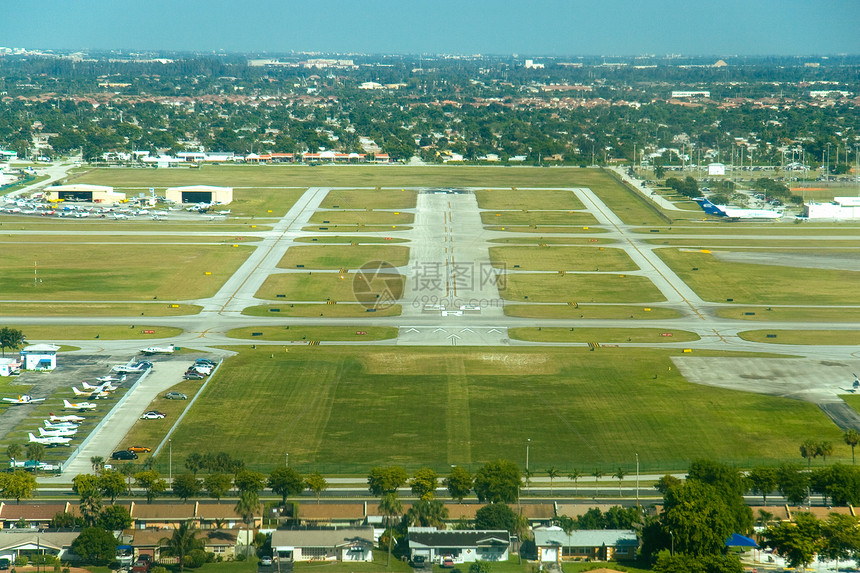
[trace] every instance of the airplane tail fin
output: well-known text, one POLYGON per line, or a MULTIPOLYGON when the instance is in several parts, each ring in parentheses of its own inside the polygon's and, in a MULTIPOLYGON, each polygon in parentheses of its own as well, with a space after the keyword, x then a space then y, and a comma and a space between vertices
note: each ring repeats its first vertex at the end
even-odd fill
POLYGON ((706 213, 717 216, 725 216, 725 213, 707 199, 703 198, 698 200, 700 206, 706 213))
POLYGON ((82 382, 82 386, 83 388, 88 390, 92 390, 96 388, 96 386, 92 386, 85 382, 86 381, 82 382))
POLYGON ((29 442, 38 442, 39 440, 31 433, 29 433, 29 442))
POLYGON ((72 389, 74 393, 74 394, 80 396, 80 395, 84 395, 85 393, 79 390, 75 387, 73 385, 72 389))
POLYGON ((73 406, 68 400, 64 400, 64 406, 67 408, 73 408, 73 406))

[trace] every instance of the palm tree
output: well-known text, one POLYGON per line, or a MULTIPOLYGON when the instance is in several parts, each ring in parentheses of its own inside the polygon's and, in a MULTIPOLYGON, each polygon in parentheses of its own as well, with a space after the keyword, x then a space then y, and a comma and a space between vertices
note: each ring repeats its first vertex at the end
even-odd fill
POLYGON ((26 449, 26 453, 28 460, 34 462, 34 470, 38 470, 38 463, 44 455, 45 451, 44 445, 35 442, 27 443, 26 449))
POLYGON ((102 509, 102 499, 100 493, 96 490, 91 490, 86 492, 81 496, 80 501, 79 511, 86 525, 90 527, 94 526, 102 509))
POLYGON ((388 559, 386 567, 390 567, 390 562, 394 532, 392 527, 395 517, 399 516, 402 512, 402 505, 396 492, 393 492, 384 494, 379 504, 378 508, 385 518, 388 538, 388 559))
POLYGON ((8 327, 0 328, 0 350, 2 350, 2 356, 5 357, 5 348, 15 349, 21 346, 24 342, 24 336, 22 331, 8 327))
POLYGON ((852 451, 852 465, 856 464, 855 463, 855 448, 860 442, 860 433, 853 429, 848 429, 845 433, 843 438, 845 443, 851 447, 852 451))
POLYGON ((423 527, 431 527, 444 528, 445 522, 448 518, 449 512, 440 499, 435 499, 431 500, 421 499, 414 504, 406 513, 406 520, 411 525, 423 527))
POLYGON ((596 469, 592 472, 591 476, 595 477, 595 497, 599 497, 599 479, 604 475, 602 471, 596 469))
POLYGON ((254 518, 255 513, 257 512, 260 506, 259 494, 255 491, 251 490, 248 490, 240 492, 238 501, 234 509, 237 514, 241 515, 246 523, 249 527, 254 518))
POLYGON ((126 477, 127 481, 127 491, 130 492, 131 490, 131 480, 133 476, 137 470, 132 462, 128 462, 119 466, 119 471, 126 477))
POLYGON ((553 489, 553 483, 554 479, 560 476, 560 472, 553 466, 552 466, 545 471, 550 479, 550 494, 552 497, 553 489))
POLYGON ((93 471, 96 475, 100 475, 103 470, 104 470, 105 464, 104 458, 101 456, 91 456, 90 460, 93 471))
POLYGON ((577 482, 580 477, 582 477, 583 473, 579 470, 572 470, 567 476, 569 479, 573 481, 574 485, 574 490, 576 493, 577 489, 577 482))
POLYGON ((527 469, 525 469, 523 473, 524 480, 525 480, 527 494, 529 492, 529 488, 531 479, 534 475, 534 471, 527 469))
POLYGON ((23 449, 21 445, 13 443, 7 446, 6 452, 10 460, 16 460, 21 454, 23 449))
POLYGON ((803 458, 807 459, 808 465, 808 469, 811 469, 811 460, 818 455, 818 444, 814 440, 808 439, 803 442, 800 446, 800 454, 803 458))
POLYGON ((824 441, 817 444, 816 454, 822 456, 824 464, 826 465, 826 457, 832 455, 833 451, 833 443, 826 441, 824 441))
POLYGON ((178 558, 179 562, 179 571, 182 572, 184 568, 184 559, 189 553, 195 549, 202 549, 203 545, 202 541, 196 538, 196 532, 193 521, 189 521, 179 525, 173 532, 173 536, 163 538, 159 541, 159 545, 164 545, 164 552, 169 555, 178 558))
POLYGON ((619 497, 621 497, 622 496, 621 485, 624 478, 627 474, 625 470, 623 468, 619 467, 617 471, 612 476, 619 480, 619 497))

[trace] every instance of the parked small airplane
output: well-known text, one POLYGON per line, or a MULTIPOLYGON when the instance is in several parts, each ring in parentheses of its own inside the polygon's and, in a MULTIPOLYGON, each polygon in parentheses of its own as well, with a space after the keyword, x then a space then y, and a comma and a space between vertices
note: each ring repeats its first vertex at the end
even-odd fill
POLYGON ((121 365, 115 366, 111 369, 116 372, 129 373, 137 373, 142 372, 145 368, 144 366, 139 364, 137 365, 125 364, 127 365, 121 365))
POLYGON ((3 401, 11 403, 17 405, 21 405, 40 402, 45 400, 45 398, 33 398, 29 395, 22 395, 17 398, 3 398, 3 401))
POLYGON ((80 410, 94 409, 98 406, 96 404, 88 402, 72 403, 67 400, 64 400, 64 405, 65 409, 80 410))
POLYGON ((69 422, 65 422, 53 423, 47 420, 44 420, 44 424, 45 428, 50 430, 63 429, 76 429, 79 427, 79 423, 69 422))
POLYGON ((162 354, 172 354, 175 350, 175 344, 171 344, 166 347, 160 347, 152 346, 145 348, 139 350, 139 352, 145 355, 162 354))
MULTIPOLYGON (((126 377, 124 376, 118 378, 108 375, 109 376, 99 377, 96 380, 101 383, 105 383, 118 382, 125 381, 126 377)), ((85 382, 83 384, 86 389, 87 385, 85 382)))
POLYGON ((83 417, 74 415, 56 416, 50 413, 49 414, 49 420, 52 422, 59 422, 63 423, 74 422, 82 422, 86 420, 83 417))
POLYGON ((58 428, 48 429, 40 427, 38 429, 41 437, 60 436, 67 437, 75 435, 77 432, 77 428, 58 428))
POLYGON ((105 391, 95 390, 92 391, 88 390, 82 391, 73 386, 72 389, 76 396, 85 396, 89 398, 94 399, 105 398, 109 396, 109 392, 105 391))
POLYGON ((94 391, 111 392, 115 391, 118 387, 113 385, 109 382, 104 383, 96 386, 88 384, 87 382, 83 381, 81 386, 86 390, 94 391))
POLYGON ((48 437, 38 438, 31 433, 29 433, 29 442, 39 443, 43 445, 50 446, 68 446, 71 438, 59 436, 54 436, 48 437))

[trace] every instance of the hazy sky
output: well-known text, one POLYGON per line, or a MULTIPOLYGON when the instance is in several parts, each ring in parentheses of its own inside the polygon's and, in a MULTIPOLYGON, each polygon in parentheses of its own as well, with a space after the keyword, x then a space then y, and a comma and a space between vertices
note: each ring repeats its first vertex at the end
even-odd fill
POLYGON ((0 46, 53 49, 207 50, 288 52, 303 51, 380 53, 423 53, 557 55, 628 55, 651 54, 717 55, 860 54, 860 0, 481 0, 437 1, 397 0, 251 0, 0 0, 0 46))

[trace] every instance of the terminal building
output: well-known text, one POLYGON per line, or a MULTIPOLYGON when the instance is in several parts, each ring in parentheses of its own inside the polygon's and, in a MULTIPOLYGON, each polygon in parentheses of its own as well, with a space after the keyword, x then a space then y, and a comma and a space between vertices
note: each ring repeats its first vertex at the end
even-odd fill
POLYGON ((228 204, 232 202, 233 188, 229 187, 225 187, 202 185, 194 185, 192 186, 172 187, 166 189, 165 196, 166 199, 177 203, 188 204, 204 203, 215 204, 228 204))
POLYGON ((113 187, 108 186, 81 184, 71 184, 47 187, 44 191, 44 198, 49 201, 61 201, 103 203, 112 203, 125 201, 126 197, 125 193, 118 192, 114 191, 113 187))
POLYGON ((860 220, 860 197, 835 197, 831 203, 808 203, 804 205, 804 212, 803 216, 812 219, 843 220, 860 220))

